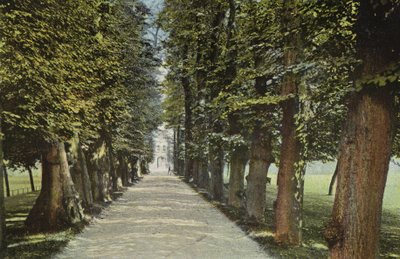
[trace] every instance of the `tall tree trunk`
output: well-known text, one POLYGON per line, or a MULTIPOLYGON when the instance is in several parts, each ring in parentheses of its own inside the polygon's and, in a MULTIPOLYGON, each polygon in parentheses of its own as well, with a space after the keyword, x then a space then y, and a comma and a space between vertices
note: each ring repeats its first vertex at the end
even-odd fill
POLYGON ((121 178, 122 182, 122 185, 125 187, 129 185, 128 178, 128 166, 126 161, 124 157, 125 156, 119 155, 118 158, 119 164, 118 168, 119 174, 121 178))
POLYGON ((184 176, 184 159, 183 161, 181 157, 182 149, 181 151, 182 145, 183 136, 181 126, 178 126, 177 133, 177 164, 178 166, 177 171, 178 175, 183 176, 184 176))
POLYGON ((129 161, 126 157, 124 160, 124 174, 125 172, 124 176, 125 178, 124 183, 125 185, 123 186, 129 186, 130 170, 131 172, 130 168, 129 161))
MULTIPOLYGON (((206 119, 204 118, 205 102, 205 93, 206 85, 205 74, 203 66, 203 55, 201 47, 203 43, 200 36, 197 43, 196 64, 196 81, 197 87, 196 106, 195 113, 196 111, 196 116, 193 133, 194 134, 194 138, 198 145, 204 145, 205 135, 207 131, 206 119)), ((197 149, 196 158, 194 169, 194 181, 197 186, 201 188, 208 188, 209 184, 208 179, 209 179, 207 170, 203 170, 204 166, 204 160, 207 160, 202 150, 197 149)))
POLYGON ((231 169, 229 181, 229 188, 228 205, 239 208, 242 204, 242 199, 244 192, 244 183, 245 169, 248 159, 248 148, 242 145, 235 148, 232 153, 231 158, 231 169))
MULTIPOLYGON (((281 96, 293 96, 282 103, 283 116, 281 133, 282 139, 278 177, 278 192, 276 206, 276 229, 275 240, 279 243, 289 245, 300 245, 302 241, 302 207, 303 193, 304 167, 300 167, 301 153, 301 144, 297 136, 295 118, 298 112, 298 75, 294 74, 290 72, 284 77, 281 88, 281 96)), ((284 0, 285 18, 282 25, 284 32, 290 32, 286 38, 284 54, 284 66, 288 68, 296 63, 299 58, 300 48, 300 32, 297 5, 296 1, 290 0, 284 0)))
POLYGON ((140 173, 144 175, 145 174, 149 174, 147 162, 144 158, 140 160, 140 173))
POLYGON ((176 173, 178 170, 178 153, 179 155, 178 146, 178 129, 176 128, 174 128, 174 137, 173 160, 173 169, 176 173))
POLYGON ((393 97, 389 88, 375 88, 363 90, 352 98, 340 150, 338 165, 338 172, 337 187, 331 222, 325 232, 326 237, 330 246, 330 258, 378 258, 378 246, 382 206, 382 202, 386 181, 391 151, 393 131, 393 97))
MULTIPOLYGON (((4 174, 3 151, 3 147, 2 143, 3 141, 1 135, 2 132, 1 127, 1 118, 0 120, 0 257, 1 255, 1 251, 4 251, 6 247, 6 217, 6 213, 4 203, 4 174)), ((1 105, 0 107, 0 113, 1 111, 1 105)))
POLYGON ((89 155, 87 156, 89 176, 90 178, 93 196, 93 199, 98 202, 111 201, 111 197, 109 191, 109 180, 110 164, 108 159, 108 155, 105 141, 100 137, 89 150, 89 155))
POLYGON ((84 198, 83 199, 85 207, 86 208, 91 208, 93 205, 93 198, 90 178, 87 165, 87 160, 82 148, 82 146, 80 142, 78 142, 78 160, 80 164, 82 171, 81 175, 82 179, 83 192, 84 198))
POLYGON ((338 170, 338 164, 337 164, 333 175, 332 176, 329 187, 328 194, 330 196, 332 196, 333 192, 333 188, 337 178, 338 170))
POLYGON ((216 141, 210 141, 209 154, 210 167, 211 171, 210 188, 210 194, 213 199, 219 201, 223 201, 224 196, 223 187, 223 180, 224 158, 224 152, 221 144, 216 141))
POLYGON ((193 183, 196 185, 198 185, 199 179, 199 165, 200 161, 196 158, 197 159, 193 159, 193 183))
POLYGON ((4 177, 6 189, 6 196, 9 197, 11 196, 10 188, 9 179, 7 167, 6 167, 3 162, 4 177))
POLYGON ((60 142, 54 142, 45 146, 42 155, 42 188, 34 206, 32 208, 26 221, 29 232, 33 233, 55 231, 81 223, 84 220, 83 213, 78 194, 75 189, 70 173, 65 150, 64 144, 60 142))
MULTIPOLYGON (((248 159, 248 150, 247 146, 241 144, 232 150, 230 168, 231 166, 229 184, 228 205, 239 208, 242 204, 242 198, 244 190, 244 181, 245 169, 248 159)), ((225 85, 230 87, 237 75, 236 63, 238 54, 237 49, 235 36, 237 35, 235 26, 236 18, 236 4, 234 0, 229 0, 229 15, 227 27, 227 38, 226 47, 228 51, 227 56, 227 61, 225 75, 225 85)), ((229 114, 228 118, 229 120, 229 129, 228 133, 231 135, 237 135, 241 134, 241 129, 238 117, 234 114, 229 114)))
MULTIPOLYGON (((283 107, 282 140, 278 178, 278 190, 276 212, 276 232, 275 239, 278 243, 290 245, 301 245, 302 210, 303 182, 303 168, 299 168, 301 146, 296 134, 295 116, 297 113, 297 101, 293 98, 284 102, 283 107)), ((283 89, 290 88, 286 94, 289 94, 289 91, 295 92, 296 84, 293 78, 286 78, 283 89)))
POLYGON ((265 222, 266 195, 266 189, 268 170, 273 160, 272 153, 272 143, 271 145, 272 138, 268 131, 261 127, 260 123, 259 121, 254 129, 252 139, 250 151, 250 163, 249 174, 247 177, 246 204, 247 217, 257 222, 265 222))
POLYGON ((98 202, 103 201, 103 197, 102 197, 100 189, 101 185, 99 175, 100 174, 99 170, 92 160, 91 155, 93 155, 89 152, 86 153, 88 170, 89 175, 92 193, 94 203, 98 202))
POLYGON ((30 183, 31 189, 32 193, 33 192, 35 191, 35 187, 34 182, 33 175, 31 167, 27 167, 28 172, 29 176, 30 183))
POLYGON ((207 162, 205 162, 202 160, 200 161, 199 162, 199 170, 198 187, 204 189, 209 188, 210 184, 210 179, 207 164, 207 162))
POLYGON ((71 151, 70 149, 71 155, 72 165, 70 170, 71 174, 75 187, 79 194, 82 200, 82 204, 85 209, 90 210, 93 205, 93 199, 92 188, 85 155, 83 151, 79 137, 75 136, 71 142, 71 151))
POLYGON ((137 176, 137 170, 138 172, 137 165, 137 159, 136 161, 133 157, 133 159, 129 161, 131 169, 130 173, 130 177, 132 185, 134 183, 135 183, 137 176))
MULTIPOLYGON (((208 56, 209 61, 211 64, 209 70, 209 77, 214 79, 217 83, 213 83, 207 86, 210 88, 210 92, 208 102, 212 103, 215 98, 217 98, 221 90, 219 79, 215 77, 217 68, 217 64, 221 51, 218 41, 219 41, 221 25, 225 17, 225 13, 226 11, 221 3, 217 3, 215 7, 215 13, 211 25, 212 29, 210 35, 210 50, 208 56)), ((221 141, 218 137, 212 137, 209 142, 209 160, 211 172, 210 187, 210 195, 215 200, 222 201, 224 197, 223 186, 224 156, 224 152, 221 141)), ((218 118, 219 118, 219 111, 214 109, 210 114, 209 120, 209 124, 212 134, 218 136, 222 134, 223 130, 223 126, 218 118)))
POLYGON ((384 80, 385 86, 374 85, 374 82, 367 82, 371 78, 382 77, 383 73, 389 73, 393 65, 398 65, 400 61, 400 32, 398 28, 400 21, 400 5, 390 1, 360 1, 359 12, 355 26, 357 41, 356 48, 357 56, 362 62, 356 69, 353 76, 356 87, 363 88, 352 95, 348 103, 348 113, 340 144, 338 164, 338 175, 335 199, 331 221, 325 231, 325 236, 329 245, 331 258, 377 258, 379 254, 379 236, 381 220, 382 203, 389 165, 393 141, 395 112, 394 105, 395 97, 399 88, 399 84, 396 80, 392 83, 384 80))
POLYGON ((111 179, 110 180, 112 193, 118 191, 118 177, 115 164, 113 147, 112 146, 111 140, 109 140, 106 142, 107 146, 108 155, 108 159, 110 166, 110 172, 109 174, 111 179))
POLYGON ((194 97, 193 92, 188 73, 186 70, 189 66, 187 62, 189 54, 188 45, 184 45, 182 53, 183 51, 182 56, 184 71, 182 71, 182 76, 181 81, 184 92, 185 114, 185 171, 184 176, 185 174, 185 180, 188 181, 193 177, 193 160, 192 156, 193 134, 193 110, 192 106, 194 101, 194 97))
MULTIPOLYGON (((271 111, 269 106, 265 105, 254 107, 261 116, 255 123, 251 138, 250 155, 250 162, 249 175, 246 177, 247 181, 247 185, 245 201, 245 205, 248 218, 259 223, 265 221, 266 195, 266 188, 268 171, 270 166, 273 161, 272 150, 272 135, 268 127, 263 126, 263 122, 269 119, 271 111)), ((255 47, 253 54, 255 69, 260 75, 255 78, 254 88, 258 96, 262 97, 266 95, 267 89, 266 84, 267 80, 262 71, 265 65, 265 61, 261 53, 263 50, 255 47)), ((261 42, 256 41, 252 43, 258 46, 261 42)))

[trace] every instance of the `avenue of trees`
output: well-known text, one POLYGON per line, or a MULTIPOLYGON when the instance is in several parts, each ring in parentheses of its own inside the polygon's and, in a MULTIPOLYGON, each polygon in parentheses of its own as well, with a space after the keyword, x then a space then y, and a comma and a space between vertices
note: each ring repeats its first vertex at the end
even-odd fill
POLYGON ((3 184, 4 160, 9 168, 26 168, 28 171, 40 162, 42 169, 42 190, 26 221, 27 228, 30 233, 54 231, 82 223, 85 219, 84 213, 90 214, 94 206, 111 200, 111 194, 129 183, 129 171, 141 164, 141 172, 146 172, 146 163, 152 159, 152 132, 161 122, 160 96, 155 76, 160 61, 154 58, 155 50, 152 43, 146 37, 148 9, 140 2, 135 0, 84 0, 56 1, 50 0, 36 1, 0 0, 0 232, 0 251, 5 247, 5 217, 3 184))
POLYGON ((340 1, 313 0, 309 1, 284 0, 280 1, 256 0, 165 0, 165 7, 158 20, 164 31, 168 33, 166 61, 169 71, 165 83, 164 118, 175 133, 174 168, 189 181, 208 190, 211 198, 224 201, 223 166, 229 163, 230 175, 227 202, 232 206, 245 209, 249 220, 264 222, 266 198, 275 200, 275 239, 278 244, 298 246, 302 243, 304 181, 306 164, 313 161, 337 161, 337 185, 332 215, 324 231, 332 258, 375 258, 378 254, 382 202, 390 159, 399 155, 399 137, 397 133, 399 118, 400 48, 400 2, 396 0, 340 1), (277 197, 266 197, 266 186, 269 167, 273 162, 279 167, 277 197), (249 173, 245 180, 245 166, 249 161, 249 173))

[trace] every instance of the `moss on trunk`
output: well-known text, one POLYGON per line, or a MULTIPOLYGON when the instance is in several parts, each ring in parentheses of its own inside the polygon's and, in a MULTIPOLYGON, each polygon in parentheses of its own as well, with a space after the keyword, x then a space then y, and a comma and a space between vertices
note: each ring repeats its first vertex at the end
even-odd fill
POLYGON ((83 213, 79 196, 74 186, 70 173, 64 145, 62 142, 54 142, 46 145, 42 154, 42 188, 38 198, 29 215, 26 221, 27 229, 32 233, 43 232, 52 232, 79 224, 84 220, 83 213))
POLYGON ((270 134, 258 124, 256 126, 253 132, 252 141, 250 151, 250 165, 249 174, 247 177, 246 204, 246 210, 248 218, 257 222, 265 222, 266 195, 266 187, 268 170, 272 162, 272 148, 271 143, 272 139, 270 134))

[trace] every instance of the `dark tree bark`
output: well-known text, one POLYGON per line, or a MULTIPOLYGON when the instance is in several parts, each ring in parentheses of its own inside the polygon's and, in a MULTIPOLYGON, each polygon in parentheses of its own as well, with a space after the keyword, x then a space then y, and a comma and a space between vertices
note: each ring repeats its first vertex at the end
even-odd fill
POLYGON ((136 172, 138 172, 137 163, 138 159, 137 158, 133 158, 129 161, 131 170, 130 174, 131 182, 131 183, 135 183, 135 181, 136 181, 138 177, 138 173, 136 172))
POLYGON ((331 222, 325 232, 326 237, 330 246, 330 252, 331 258, 376 258, 378 254, 378 246, 383 194, 385 187, 390 158, 393 130, 393 96, 389 88, 378 88, 374 89, 366 89, 354 96, 351 101, 343 138, 341 144, 338 166, 338 174, 336 195, 331 222))
POLYGON ((91 146, 87 156, 89 176, 90 178, 93 196, 94 201, 101 202, 111 201, 110 190, 109 185, 110 187, 109 179, 110 181, 109 171, 110 173, 110 164, 108 159, 108 155, 105 141, 101 138, 100 138, 91 146))
POLYGON ((333 192, 333 188, 337 178, 338 170, 338 165, 336 165, 336 168, 333 175, 332 176, 329 187, 328 194, 330 196, 332 196, 333 192))
MULTIPOLYGON (((195 99, 196 105, 195 113, 196 112, 194 124, 194 138, 201 143, 204 139, 204 135, 207 130, 206 119, 204 115, 206 99, 206 80, 204 46, 205 41, 203 36, 199 36, 197 41, 196 62, 196 70, 195 77, 197 90, 195 99)), ((204 154, 200 152, 197 152, 196 163, 194 174, 196 175, 196 179, 194 179, 194 183, 198 186, 202 188, 208 188, 209 184, 208 170, 203 170, 203 161, 207 159, 204 154)), ((204 1, 196 1, 201 5, 197 8, 204 8, 204 1)), ((196 17, 196 23, 200 25, 199 17, 196 17)))
MULTIPOLYGON (((224 151, 220 141, 214 137, 212 137, 209 142, 209 160, 211 172, 210 185, 210 196, 215 200, 222 201, 224 197, 223 186, 224 153, 224 151)), ((210 34, 210 50, 207 58, 210 63, 209 74, 211 75, 216 73, 218 59, 221 51, 218 44, 220 28, 225 16, 225 12, 222 5, 218 4, 211 24, 212 30, 210 34)), ((223 126, 218 118, 218 111, 213 111, 209 118, 209 124, 211 132, 216 136, 220 135, 223 131, 223 126)), ((217 83, 207 86, 210 87, 210 91, 207 102, 211 103, 216 98, 217 98, 221 90, 221 86, 217 83)))
MULTIPOLYGON (((196 117, 194 128, 194 133, 198 135, 196 139, 202 141, 204 137, 205 132, 207 131, 206 126, 206 119, 202 116, 204 115, 205 93, 204 89, 206 89, 204 68, 199 68, 196 72, 197 96, 196 100, 197 106, 197 112, 201 115, 196 117)), ((194 178, 194 183, 201 188, 208 188, 209 184, 209 178, 208 171, 204 169, 204 164, 207 159, 202 153, 196 153, 197 157, 195 159, 195 165, 193 170, 194 178)), ((203 67, 202 60, 201 48, 198 47, 197 60, 196 62, 198 67, 203 67)), ((198 46, 202 44, 199 38, 198 46)))
MULTIPOLYGON (((295 115, 297 114, 297 101, 294 99, 289 99, 283 105, 282 140, 278 178, 278 189, 276 213, 276 233, 275 238, 278 243, 292 245, 301 245, 301 226, 302 220, 301 216, 303 189, 300 187, 303 186, 303 173, 301 168, 297 168, 296 164, 300 161, 301 157, 300 154, 301 146, 296 135, 295 115)), ((294 87, 291 89, 294 93, 296 87, 296 83, 288 78, 289 82, 285 86, 294 87)))
POLYGON ((199 175, 199 160, 197 159, 193 159, 193 183, 196 185, 198 185, 199 175))
MULTIPOLYGON (((4 203, 4 173, 3 152, 2 139, 0 136, 0 257, 1 255, 1 251, 4 251, 6 247, 6 218, 6 213, 4 203)), ((1 129, 1 119, 0 122, 0 133, 2 132, 1 129)), ((1 106, 0 108, 0 113, 1 111, 1 106)))
POLYGON ((11 196, 10 188, 9 179, 7 167, 6 167, 3 162, 4 177, 6 189, 6 196, 9 197, 11 196))
POLYGON ((181 151, 182 143, 184 138, 182 128, 181 130, 181 126, 178 126, 177 131, 177 155, 176 153, 177 159, 177 171, 178 175, 183 176, 184 176, 184 164, 185 166, 184 160, 180 157, 182 150, 181 151))
POLYGON ((29 176, 30 183, 31 189, 32 193, 33 192, 35 191, 35 187, 34 182, 33 175, 31 167, 27 167, 28 172, 29 176))
POLYGON ((100 190, 101 186, 99 175, 100 173, 96 165, 92 161, 90 152, 86 152, 87 161, 88 171, 90 179, 92 194, 94 203, 104 201, 104 199, 102 195, 100 190))
POLYGON ((208 163, 203 161, 199 161, 199 170, 198 187, 201 188, 205 189, 209 188, 210 184, 210 179, 207 165, 208 163))
MULTIPOLYGON (((242 206, 242 198, 244 194, 244 181, 245 169, 248 159, 248 149, 245 144, 240 144, 231 151, 230 173, 229 184, 228 205, 233 206, 238 208, 242 206)), ((234 0, 229 0, 229 15, 227 27, 227 41, 226 43, 228 52, 227 57, 227 64, 225 74, 225 85, 227 86, 231 85, 236 77, 237 73, 236 63, 238 54, 235 40, 236 32, 235 24, 236 20, 236 4, 234 0)), ((228 134, 232 135, 237 135, 241 134, 238 116, 234 114, 228 114, 229 126, 228 134)))
POLYGON ((386 86, 378 86, 373 83, 366 84, 364 80, 375 76, 386 71, 400 61, 400 32, 398 28, 400 21, 400 7, 391 1, 384 2, 376 0, 372 1, 360 1, 359 12, 355 28, 357 39, 356 49, 358 58, 363 62, 354 71, 355 86, 361 86, 362 90, 352 94, 348 103, 348 116, 343 130, 338 163, 338 175, 335 199, 331 221, 325 231, 325 236, 328 242, 331 258, 379 258, 379 236, 381 220, 382 203, 389 165, 393 141, 395 112, 394 107, 395 93, 399 88, 398 80, 392 83, 386 81, 386 86))
MULTIPOLYGON (((290 72, 284 77, 281 88, 281 95, 284 96, 294 95, 282 103, 283 116, 282 121, 282 130, 281 128, 282 139, 278 177, 278 193, 276 203, 276 230, 275 239, 277 243, 288 245, 300 245, 302 241, 302 217, 304 169, 299 167, 299 163, 301 159, 301 144, 297 137, 295 117, 298 112, 298 76, 290 72)), ((282 25, 284 30, 289 32, 293 30, 285 40, 284 61, 284 66, 288 68, 296 63, 299 58, 300 48, 299 22, 298 13, 295 0, 284 0, 285 18, 282 25)))
POLYGON ((146 160, 145 159, 141 159, 140 164, 140 173, 144 175, 145 174, 149 174, 150 172, 148 168, 148 164, 146 160))
POLYGON ((81 174, 83 190, 83 194, 82 199, 86 208, 90 209, 93 205, 93 198, 91 186, 90 176, 89 176, 86 157, 83 151, 82 146, 80 142, 78 142, 78 162, 82 171, 81 174))
POLYGON ((242 199, 244 192, 244 183, 245 169, 248 159, 248 148, 245 146, 238 146, 232 151, 231 160, 231 168, 229 182, 228 205, 238 208, 242 206, 242 199))
POLYGON ((130 170, 129 163, 127 158, 125 158, 124 161, 124 180, 123 182, 124 186, 129 186, 130 170))
POLYGON ((114 156, 114 152, 110 138, 107 142, 106 140, 108 155, 108 159, 110 166, 110 174, 109 172, 110 178, 111 188, 112 192, 114 192, 118 191, 118 177, 115 164, 114 156))
POLYGON ((211 171, 210 188, 210 194, 213 199, 219 201, 223 201, 224 196, 223 187, 223 179, 224 157, 224 152, 220 144, 220 143, 214 141, 210 141, 209 154, 210 167, 211 171))
POLYGON ((119 161, 118 168, 119 175, 122 181, 122 184, 124 187, 129 186, 128 172, 129 170, 128 165, 123 155, 119 155, 118 158, 118 163, 119 161))
POLYGON ((178 129, 176 128, 174 128, 174 141, 173 156, 174 154, 173 161, 173 169, 176 173, 178 170, 178 152, 178 129))
POLYGON ((83 213, 78 193, 76 191, 69 170, 64 144, 60 142, 54 142, 45 146, 42 155, 42 189, 26 221, 27 229, 32 233, 57 231, 80 223, 84 220, 83 213))
MULTIPOLYGON (((271 127, 263 125, 267 117, 271 112, 271 107, 267 105, 264 105, 255 107, 258 113, 263 115, 255 123, 251 138, 249 175, 247 177, 247 185, 245 205, 248 218, 259 223, 265 221, 266 192, 266 188, 268 172, 270 166, 273 161, 272 150, 272 140, 271 127)), ((267 78, 263 75, 259 75, 255 80, 254 88, 258 96, 265 96, 267 90, 266 85, 267 78)), ((260 52, 261 50, 256 48, 253 53, 254 57, 255 70, 258 71, 263 68, 265 62, 260 52)), ((259 42, 252 42, 255 44, 259 44, 259 42)))
POLYGON ((72 165, 70 170, 73 182, 74 182, 75 188, 78 192, 82 200, 82 205, 86 210, 90 210, 93 206, 93 199, 92 188, 85 155, 82 149, 81 143, 80 142, 79 137, 75 137, 71 143, 71 148, 70 152, 71 160, 72 165))
POLYGON ((189 52, 188 47, 186 44, 183 48, 182 53, 183 66, 184 68, 182 72, 182 76, 181 81, 184 92, 185 114, 185 170, 184 174, 185 176, 185 180, 188 181, 193 177, 193 159, 191 153, 193 142, 193 108, 192 106, 194 102, 194 95, 192 87, 190 83, 188 72, 186 70, 189 65, 185 63, 187 63, 189 52))

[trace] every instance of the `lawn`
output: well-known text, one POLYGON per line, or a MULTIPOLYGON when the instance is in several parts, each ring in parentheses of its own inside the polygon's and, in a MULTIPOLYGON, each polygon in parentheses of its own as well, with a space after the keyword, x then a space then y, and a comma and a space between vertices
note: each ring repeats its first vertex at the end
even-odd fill
MULTIPOLYGON (((73 236, 74 230, 69 230, 57 233, 47 234, 31 235, 27 234, 24 226, 24 222, 37 197, 39 192, 35 192, 6 198, 5 202, 7 217, 6 223, 7 229, 7 242, 9 246, 7 253, 7 255, 2 255, 6 258, 48 258, 58 252, 62 247, 66 245, 73 236)), ((30 191, 30 184, 28 172, 24 171, 13 171, 9 170, 9 176, 10 190, 24 189, 28 188, 30 191)), ((40 170, 36 169, 33 173, 35 188, 40 187, 41 181, 40 170)))
MULTIPOLYGON (((268 251, 277 257, 288 258, 327 258, 328 249, 322 235, 323 228, 329 219, 332 207, 333 197, 327 195, 328 188, 331 177, 330 173, 322 174, 311 172, 306 176, 305 187, 304 212, 304 246, 297 248, 285 248, 275 245, 273 241, 274 218, 273 205, 277 190, 276 185, 276 173, 273 169, 270 175, 272 185, 267 185, 267 221, 265 226, 247 226, 246 223, 237 219, 238 211, 233 211, 228 208, 223 209, 227 213, 248 231, 252 237, 265 246, 268 251)), ((23 223, 38 194, 38 192, 12 197, 6 199, 8 241, 10 245, 8 251, 8 258, 47 258, 56 253, 74 236, 74 230, 68 230, 63 232, 45 235, 26 235, 23 223)), ((392 169, 389 174, 385 194, 382 220, 381 241, 381 258, 400 258, 400 172, 392 169)), ((29 179, 27 175, 19 175, 14 173, 10 175, 10 184, 14 183, 15 188, 29 187, 29 179)), ((37 172, 35 178, 36 184, 40 184, 39 176, 37 172)))
MULTIPOLYGON (((262 228, 255 228, 251 233, 258 241, 262 243, 276 256, 286 258, 327 258, 328 248, 322 234, 323 228, 330 218, 334 197, 328 196, 327 194, 331 176, 330 174, 310 174, 306 176, 305 181, 304 216, 304 229, 303 233, 305 242, 303 247, 289 249, 280 247, 274 244, 273 239, 274 220, 273 203, 277 193, 276 180, 276 174, 271 174, 271 181, 272 185, 268 185, 267 190, 267 220, 266 227, 262 228)), ((384 199, 382 220, 380 252, 382 258, 400 258, 400 172, 392 170, 389 174, 384 199)))
MULTIPOLYGON (((12 191, 14 190, 16 194, 16 190, 17 190, 25 189, 25 193, 27 188, 30 190, 31 186, 30 185, 29 175, 27 171, 17 170, 15 171, 9 170, 8 169, 10 190, 12 191)), ((33 169, 33 175, 35 187, 36 188, 40 187, 41 181, 40 170, 38 169, 33 169)), ((6 191, 5 188, 5 182, 4 185, 4 192, 6 191)))
POLYGON ((11 197, 6 199, 6 208, 7 218, 6 222, 7 230, 7 241, 8 245, 7 254, 3 258, 16 258, 20 259, 31 258, 49 258, 62 249, 74 235, 74 230, 68 230, 56 233, 32 235, 27 234, 24 224, 26 218, 37 197, 38 192, 37 192, 11 197))
MULTIPOLYGON (((328 254, 328 248, 323 237, 323 230, 325 225, 329 221, 332 209, 334 197, 327 195, 331 177, 335 169, 335 162, 325 164, 318 162, 310 164, 307 168, 307 172, 305 178, 304 217, 304 229, 303 233, 304 241, 304 246, 297 248, 285 248, 275 245, 273 237, 274 225, 274 217, 273 202, 276 198, 277 194, 277 188, 276 183, 278 170, 273 164, 269 171, 269 177, 271 177, 271 185, 267 185, 267 209, 266 213, 267 221, 265 226, 253 226, 244 221, 243 213, 224 206, 218 206, 248 232, 252 237, 265 246, 268 251, 277 257, 288 258, 327 258, 328 254)), ((380 252, 382 258, 400 258, 400 167, 390 164, 390 168, 388 176, 383 205, 380 252)), ((229 170, 225 167, 224 178, 224 182, 229 183, 229 170)), ((248 173, 248 165, 245 172, 248 173)))

